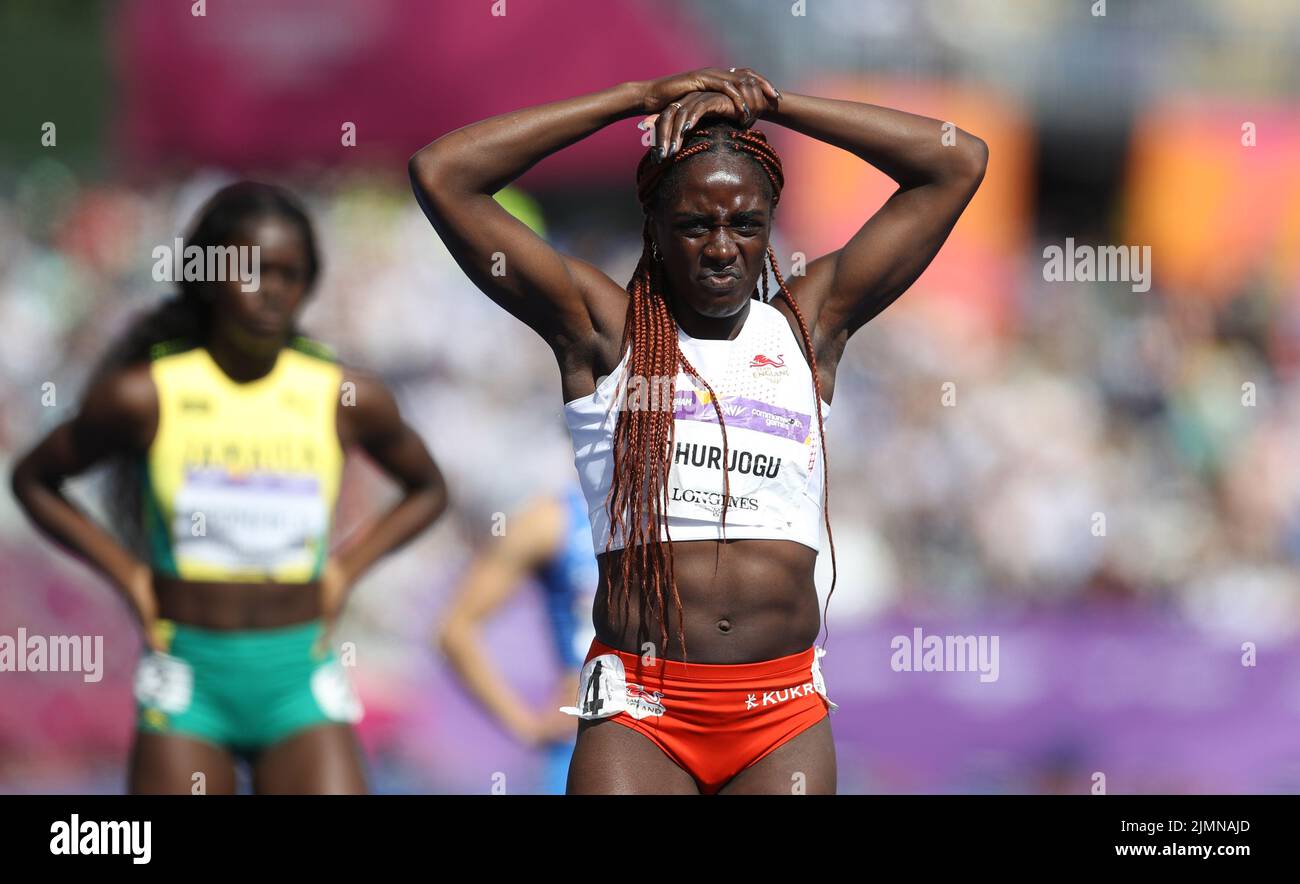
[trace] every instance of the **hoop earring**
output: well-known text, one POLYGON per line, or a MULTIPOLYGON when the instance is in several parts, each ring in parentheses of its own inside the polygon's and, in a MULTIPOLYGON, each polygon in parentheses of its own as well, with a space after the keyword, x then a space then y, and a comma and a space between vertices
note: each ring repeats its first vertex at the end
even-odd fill
POLYGON ((656 262, 660 260, 659 254, 657 250, 657 244, 652 240, 652 257, 656 262))

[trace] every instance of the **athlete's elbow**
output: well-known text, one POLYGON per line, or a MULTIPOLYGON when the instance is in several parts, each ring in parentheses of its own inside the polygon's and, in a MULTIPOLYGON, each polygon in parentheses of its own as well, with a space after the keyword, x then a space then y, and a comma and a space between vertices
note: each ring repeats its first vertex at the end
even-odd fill
POLYGON ((408 482, 404 489, 407 499, 418 508, 420 530, 424 530, 434 523, 446 512, 450 504, 450 497, 444 478, 436 468, 416 482, 408 482))
POLYGON ((430 524, 443 516, 449 508, 451 502, 449 489, 442 475, 438 473, 433 479, 427 490, 429 496, 430 518, 430 524))
POLYGON ((26 485, 23 469, 23 460, 19 460, 12 468, 9 475, 9 485, 13 498, 21 504, 24 504, 24 496, 26 485))
POLYGON ((411 184, 417 195, 423 195, 428 193, 430 187, 434 180, 433 176, 434 162, 429 153, 432 144, 413 154, 408 161, 408 173, 411 184))
POLYGON ((455 661, 463 658, 467 653, 469 646, 473 643, 472 628, 463 616, 452 615, 434 630, 433 645, 438 652, 447 659, 455 661))
POLYGON ((417 151, 408 161, 408 171, 413 183, 435 192, 442 190, 450 183, 465 179, 472 170, 477 148, 472 139, 466 138, 460 129, 445 134, 417 151))
POLYGON ((954 157, 954 173, 975 186, 981 182, 986 172, 989 156, 989 149, 987 143, 977 136, 958 130, 957 151, 954 157))
POLYGON ((451 178, 446 152, 438 147, 439 142, 435 141, 413 154, 408 161, 408 174, 413 188, 422 201, 430 199, 443 192, 446 182, 451 178))
POLYGON ((31 455, 29 454, 18 459, 11 469, 9 476, 9 485, 13 499, 25 510, 30 510, 33 492, 40 486, 40 480, 31 455))

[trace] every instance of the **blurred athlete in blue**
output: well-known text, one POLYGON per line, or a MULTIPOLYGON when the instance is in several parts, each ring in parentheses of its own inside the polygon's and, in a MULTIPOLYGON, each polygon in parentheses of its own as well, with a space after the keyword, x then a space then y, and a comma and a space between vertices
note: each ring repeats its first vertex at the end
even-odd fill
POLYGON ((471 564, 459 586, 447 617, 438 632, 438 643, 463 686, 510 735, 546 753, 542 790, 549 794, 563 794, 576 734, 575 719, 558 711, 558 705, 570 703, 577 692, 577 675, 594 635, 591 614, 598 575, 585 500, 576 483, 562 493, 538 498, 507 518, 504 535, 492 538, 471 564), (503 678, 481 641, 480 625, 531 579, 542 592, 556 662, 565 674, 554 695, 558 700, 530 707, 503 678))

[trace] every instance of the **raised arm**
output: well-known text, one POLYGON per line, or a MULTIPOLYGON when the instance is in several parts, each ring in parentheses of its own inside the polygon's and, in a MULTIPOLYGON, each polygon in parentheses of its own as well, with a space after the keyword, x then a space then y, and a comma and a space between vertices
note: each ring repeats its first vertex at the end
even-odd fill
POLYGON ((610 311, 601 309, 600 299, 613 300, 620 322, 622 288, 589 263, 561 254, 495 201, 493 195, 545 157, 584 138, 609 124, 642 113, 645 97, 644 84, 629 82, 590 94, 499 115, 450 132, 418 151, 409 162, 412 185, 421 207, 463 271, 489 297, 539 334, 556 351, 590 337, 610 311))
MULTIPOLYGON (((415 153, 408 166, 419 204, 463 271, 484 293, 546 340, 564 364, 574 362, 574 347, 610 353, 620 343, 627 302, 626 290, 588 262, 560 254, 495 201, 494 194, 547 156, 619 120, 658 112, 678 98, 698 90, 721 90, 738 104, 755 98, 735 87, 715 69, 703 69, 654 80, 628 82, 594 93, 498 115, 450 132, 415 153)), ((571 389, 571 378, 566 376, 566 398, 591 392, 595 380, 589 377, 580 384, 586 389, 571 389)))
POLYGON ((806 275, 789 282, 813 328, 818 357, 835 365, 849 337, 904 293, 933 259, 982 181, 989 153, 983 140, 953 126, 945 133, 942 121, 862 103, 785 93, 778 108, 766 110, 764 118, 849 151, 897 181, 899 188, 842 248, 809 263, 806 275))

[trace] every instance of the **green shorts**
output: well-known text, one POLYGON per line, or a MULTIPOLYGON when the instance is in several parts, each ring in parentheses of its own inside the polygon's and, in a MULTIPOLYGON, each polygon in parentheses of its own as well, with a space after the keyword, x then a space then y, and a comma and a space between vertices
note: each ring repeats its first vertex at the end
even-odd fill
POLYGON ((283 628, 241 631, 213 631, 167 621, 157 623, 166 653, 145 650, 134 678, 138 731, 195 737, 242 753, 264 749, 299 731, 322 724, 358 722, 363 710, 339 661, 332 651, 314 648, 324 629, 319 620, 283 628))

